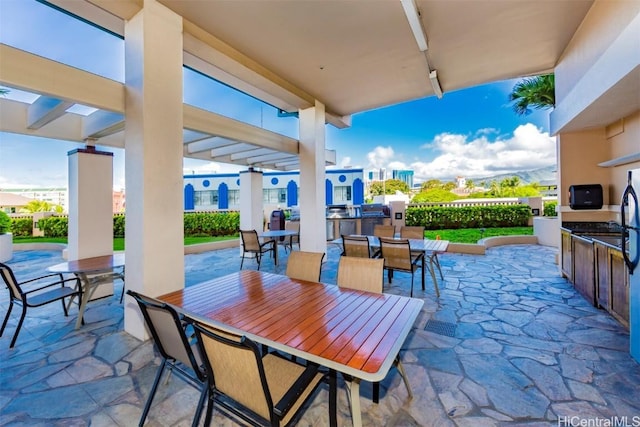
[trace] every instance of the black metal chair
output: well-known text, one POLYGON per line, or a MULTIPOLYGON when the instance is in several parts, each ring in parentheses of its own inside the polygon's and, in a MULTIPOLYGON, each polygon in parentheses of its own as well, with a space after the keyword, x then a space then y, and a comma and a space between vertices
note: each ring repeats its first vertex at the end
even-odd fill
POLYGON ((168 366, 171 372, 176 372, 180 377, 200 390, 201 394, 193 421, 194 426, 199 423, 203 406, 208 392, 205 370, 202 366, 202 358, 196 345, 190 343, 185 330, 186 323, 181 316, 173 308, 166 304, 152 299, 128 289, 127 294, 131 296, 137 301, 155 345, 162 358, 162 361, 157 371, 156 376, 139 422, 139 426, 143 425, 149 412, 154 397, 164 370, 168 366))
POLYGON ((242 269, 244 260, 246 254, 254 254, 257 261, 258 267, 257 269, 259 270, 262 257, 265 253, 271 252, 272 256, 275 256, 276 246, 276 240, 269 240, 262 243, 260 241, 256 230, 240 230, 243 248, 242 259, 240 269, 242 269))
POLYGON ((9 347, 13 348, 17 339, 27 312, 27 308, 32 307, 39 307, 60 300, 62 305, 65 316, 68 316, 68 311, 64 299, 68 297, 77 296, 80 302, 82 298, 82 290, 79 279, 77 277, 65 279, 63 275, 59 273, 49 274, 20 282, 16 278, 11 268, 7 264, 0 263, 0 275, 10 292, 9 306, 0 331, 0 337, 1 337, 7 324, 14 303, 18 304, 22 306, 22 312, 9 347), (38 287, 24 291, 23 285, 34 285, 38 287), (65 286, 66 283, 73 284, 73 287, 65 286))
POLYGON ((353 257, 370 258, 372 254, 371 253, 370 244, 367 236, 347 235, 342 236, 343 247, 343 251, 342 255, 345 256, 353 257))
POLYGON ((320 281, 322 265, 325 253, 321 253, 301 251, 297 251, 295 252, 291 252, 288 259, 285 275, 291 278, 302 280, 317 282, 320 281))
MULTIPOLYGON (((383 280, 384 260, 380 258, 374 259, 368 259, 342 256, 339 261, 336 283, 339 287, 377 293, 383 293, 383 280)), ((413 397, 412 390, 408 381, 407 375, 398 355, 394 360, 394 364, 400 373, 408 392, 409 397, 413 397)), ((373 390, 372 399, 375 404, 379 403, 380 386, 380 382, 373 382, 373 390)), ((345 375, 346 381, 351 381, 351 377, 345 375)))
POLYGON ((384 258, 384 268, 387 270, 389 283, 391 284, 394 271, 411 272, 411 291, 410 296, 413 297, 414 278, 414 274, 417 269, 421 267, 422 279, 422 289, 425 290, 425 273, 422 267, 424 257, 424 253, 412 253, 410 249, 410 244, 408 239, 390 239, 381 237, 380 241, 381 257, 384 258))
MULTIPOLYGON (((256 343, 244 336, 230 333, 199 324, 194 320, 193 324, 198 340, 198 344, 205 360, 209 389, 205 426, 209 425, 213 416, 214 402, 252 425, 261 426, 267 424, 273 426, 288 425, 312 395, 325 376, 315 364, 301 365, 274 353, 267 353, 263 358, 256 343)), ((335 411, 335 380, 330 386, 330 416, 334 420, 331 411, 335 411)))

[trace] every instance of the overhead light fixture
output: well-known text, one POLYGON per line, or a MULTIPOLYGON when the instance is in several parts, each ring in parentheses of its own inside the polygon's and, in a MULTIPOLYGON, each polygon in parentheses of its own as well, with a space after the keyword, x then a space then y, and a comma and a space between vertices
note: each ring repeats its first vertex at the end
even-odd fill
POLYGON ((443 92, 438 79, 436 70, 432 70, 429 74, 429 78, 435 94, 438 98, 442 98, 443 94, 443 92))
POLYGON ((412 31, 419 48, 422 52, 426 51, 428 48, 426 36, 421 22, 420 15, 416 5, 415 0, 400 0, 412 31))

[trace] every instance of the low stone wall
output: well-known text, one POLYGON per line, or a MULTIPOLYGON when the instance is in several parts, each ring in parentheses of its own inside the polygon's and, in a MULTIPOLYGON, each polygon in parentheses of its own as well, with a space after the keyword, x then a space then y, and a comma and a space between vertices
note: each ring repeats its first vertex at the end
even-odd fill
POLYGON ((192 254, 215 250, 231 248, 240 246, 240 238, 215 242, 210 242, 198 244, 188 245, 184 247, 184 254, 192 254))
POLYGON ((529 235, 512 235, 508 236, 501 236, 491 237, 479 240, 477 244, 463 243, 450 243, 448 246, 447 252, 454 253, 459 253, 481 255, 485 254, 486 249, 491 247, 514 244, 538 244, 538 240, 537 236, 529 235))
POLYGON ((496 246, 508 245, 513 244, 538 244, 538 240, 537 236, 529 235, 512 235, 508 236, 498 236, 482 239, 477 243, 485 246, 486 248, 490 248, 496 246))

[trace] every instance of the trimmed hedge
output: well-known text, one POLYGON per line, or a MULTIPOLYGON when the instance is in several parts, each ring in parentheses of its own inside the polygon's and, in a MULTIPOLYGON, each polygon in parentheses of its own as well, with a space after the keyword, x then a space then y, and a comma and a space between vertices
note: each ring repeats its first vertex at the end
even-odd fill
POLYGON ((68 217, 62 217, 52 216, 38 220, 38 224, 39 228, 43 231, 45 237, 68 237, 68 217))
POLYGON ((32 217, 26 217, 21 218, 12 218, 11 223, 11 233, 16 237, 28 237, 32 236, 33 228, 33 221, 32 217))
POLYGON ((426 230, 447 229, 478 228, 483 227, 510 227, 527 226, 531 211, 529 205, 510 205, 506 206, 474 206, 452 207, 408 207, 406 211, 406 225, 411 226, 424 226, 426 230))
MULTIPOLYGON (((210 212, 188 213, 184 213, 184 235, 187 237, 210 236, 226 236, 238 234, 239 230, 240 214, 236 211, 228 212, 210 212)), ((47 218, 44 218, 39 221, 40 227, 44 232, 45 237, 68 237, 68 217, 60 217, 52 216, 47 218)), ((113 227, 114 237, 125 237, 125 215, 118 214, 113 216, 113 227)), ((13 220, 12 229, 18 227, 25 230, 20 236, 30 236, 32 231, 31 228, 31 219, 27 218, 13 220), (23 224, 24 220, 28 223, 23 224)), ((13 234, 18 236, 18 232, 13 234)))
POLYGON ((552 201, 548 202, 544 202, 543 213, 544 216, 554 217, 558 215, 556 211, 557 201, 552 201))
POLYGON ((196 212, 184 214, 184 232, 185 236, 195 237, 202 236, 225 236, 237 234, 239 231, 240 213, 235 210, 230 212, 223 212, 201 213, 196 212))

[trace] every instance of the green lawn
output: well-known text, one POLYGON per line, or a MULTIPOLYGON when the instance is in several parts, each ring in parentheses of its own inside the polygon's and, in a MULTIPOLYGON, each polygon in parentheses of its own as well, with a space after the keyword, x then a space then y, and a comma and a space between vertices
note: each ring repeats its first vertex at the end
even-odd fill
POLYGON ((498 236, 517 235, 533 235, 533 227, 508 227, 506 228, 489 228, 483 229, 479 228, 469 229, 457 229, 429 230, 425 231, 425 237, 432 239, 436 239, 438 235, 442 240, 446 240, 457 243, 475 243, 482 238, 498 236))
MULTIPOLYGON (((67 238, 32 237, 13 237, 13 243, 58 243, 67 244, 67 238)), ((191 245, 195 244, 237 239, 238 235, 232 236, 219 236, 213 237, 209 236, 201 237, 184 237, 184 245, 191 245)), ((124 250, 124 238, 114 238, 113 245, 113 249, 116 251, 124 250)))
MULTIPOLYGON (((482 238, 497 236, 516 235, 533 235, 533 227, 509 227, 507 228, 486 228, 483 233, 480 229, 458 229, 436 230, 427 230, 424 236, 430 239, 436 239, 438 235, 442 240, 446 240, 457 243, 475 243, 482 238)), ((189 245, 219 241, 234 239, 238 238, 238 234, 233 236, 220 236, 212 237, 208 236, 202 237, 184 237, 184 244, 189 245)), ((36 242, 59 243, 67 244, 67 238, 28 237, 14 237, 14 243, 32 243, 36 242)), ((124 250, 124 238, 114 238, 114 250, 124 250)))

